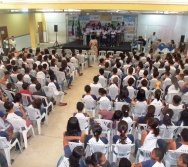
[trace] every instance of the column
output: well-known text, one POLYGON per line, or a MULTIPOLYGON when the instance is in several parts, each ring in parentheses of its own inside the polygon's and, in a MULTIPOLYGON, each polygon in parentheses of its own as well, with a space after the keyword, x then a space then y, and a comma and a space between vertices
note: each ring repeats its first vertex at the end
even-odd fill
POLYGON ((37 44, 36 29, 36 24, 35 15, 33 12, 32 14, 28 14, 29 16, 29 27, 30 33, 31 47, 32 49, 36 49, 37 48, 37 44))

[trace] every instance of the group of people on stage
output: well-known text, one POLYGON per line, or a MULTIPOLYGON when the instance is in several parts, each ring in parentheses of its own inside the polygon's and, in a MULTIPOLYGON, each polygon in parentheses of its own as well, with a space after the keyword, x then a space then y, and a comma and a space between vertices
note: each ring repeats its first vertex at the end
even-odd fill
POLYGON ((121 42, 122 44, 124 41, 124 34, 125 26, 123 21, 122 24, 118 23, 116 27, 115 25, 109 23, 102 26, 100 22, 97 24, 92 24, 92 26, 89 22, 84 29, 83 27, 83 33, 82 31, 83 37, 83 44, 84 46, 88 45, 91 38, 91 36, 95 36, 96 40, 97 39, 99 47, 100 46, 107 46, 107 45, 112 47, 119 46, 121 42))
POLYGON ((3 43, 3 45, 2 47, 0 42, 0 55, 3 54, 8 55, 9 50, 10 51, 13 51, 16 47, 16 41, 13 35, 10 39, 7 37, 4 39, 2 43, 3 43))

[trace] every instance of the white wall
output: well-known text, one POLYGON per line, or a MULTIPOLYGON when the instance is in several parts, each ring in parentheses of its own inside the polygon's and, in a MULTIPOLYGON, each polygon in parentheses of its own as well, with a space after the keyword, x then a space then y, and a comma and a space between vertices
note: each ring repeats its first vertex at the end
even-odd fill
POLYGON ((47 37, 47 39, 48 37, 47 42, 55 42, 56 38, 56 33, 54 31, 54 25, 58 25, 57 41, 60 42, 64 42, 62 43, 66 42, 66 35, 67 37, 66 32, 67 34, 66 29, 67 24, 66 19, 66 14, 64 13, 45 13, 46 27, 47 37))
POLYGON ((185 41, 187 41, 188 37, 188 16, 172 15, 139 15, 138 17, 137 36, 143 35, 142 36, 146 39, 147 39, 151 36, 153 32, 156 32, 157 37, 163 41, 165 42, 169 42, 172 38, 177 44, 180 40, 180 36, 183 35, 185 35, 185 41))

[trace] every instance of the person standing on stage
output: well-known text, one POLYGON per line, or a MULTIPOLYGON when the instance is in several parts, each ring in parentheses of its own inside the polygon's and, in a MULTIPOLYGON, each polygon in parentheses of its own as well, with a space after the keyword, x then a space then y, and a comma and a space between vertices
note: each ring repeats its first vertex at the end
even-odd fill
POLYGON ((90 32, 89 23, 86 27, 87 40, 87 44, 89 44, 90 38, 90 32))
POLYGON ((100 31, 99 26, 97 26, 96 31, 96 38, 98 42, 99 47, 101 42, 101 40, 100 42, 101 36, 101 29, 100 31))
POLYGON ((9 42, 10 46, 10 50, 11 52, 16 49, 16 41, 14 37, 15 36, 12 36, 9 42))
POLYGON ((119 46, 121 38, 121 31, 120 26, 118 26, 116 31, 117 35, 116 34, 117 40, 117 46, 119 46))
POLYGON ((105 26, 104 29, 102 33, 102 42, 103 46, 106 46, 107 42, 107 36, 108 32, 105 26))
POLYGON ((115 47, 115 39, 116 35, 115 28, 113 26, 111 33, 111 47, 115 47))
POLYGON ((82 31, 83 37, 83 46, 86 46, 87 44, 87 35, 86 30, 87 29, 83 28, 83 33, 82 31))
POLYGON ((152 34, 150 38, 151 44, 151 46, 153 42, 157 41, 157 37, 155 32, 153 32, 153 36, 152 34))
POLYGON ((92 34, 91 39, 89 43, 90 49, 96 52, 96 56, 98 56, 98 42, 95 37, 95 35, 93 35, 92 34))
POLYGON ((124 43, 124 37, 125 33, 124 35, 125 31, 124 33, 125 29, 125 26, 123 21, 122 24, 120 28, 121 30, 121 42, 124 43))

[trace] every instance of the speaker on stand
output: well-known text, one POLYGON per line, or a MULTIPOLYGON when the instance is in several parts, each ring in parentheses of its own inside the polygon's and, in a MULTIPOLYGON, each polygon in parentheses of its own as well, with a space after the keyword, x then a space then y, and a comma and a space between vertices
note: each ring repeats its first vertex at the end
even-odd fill
POLYGON ((59 25, 54 25, 54 31, 56 34, 56 40, 53 46, 54 47, 59 47, 59 45, 57 39, 58 26, 59 25))

